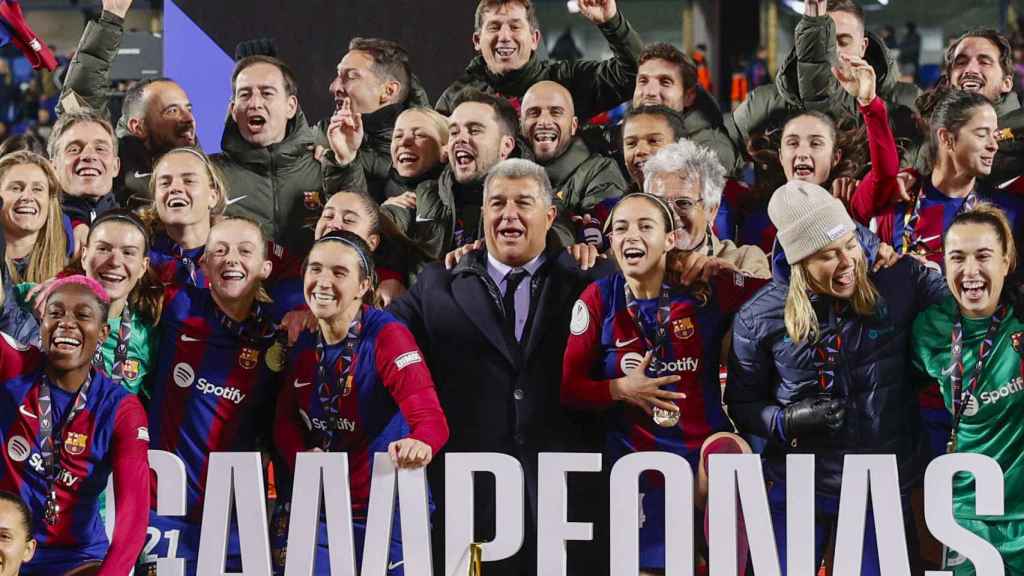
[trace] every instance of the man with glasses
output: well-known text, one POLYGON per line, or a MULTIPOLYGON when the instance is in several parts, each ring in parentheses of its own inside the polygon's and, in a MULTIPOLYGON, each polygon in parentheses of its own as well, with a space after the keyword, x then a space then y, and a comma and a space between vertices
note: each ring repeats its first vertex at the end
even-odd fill
MULTIPOLYGON (((713 230, 713 225, 721 203, 726 171, 712 151, 684 138, 659 149, 655 155, 643 164, 644 190, 663 199, 674 209, 676 216, 676 249, 698 253, 720 268, 736 270, 747 276, 758 278, 771 278, 769 260, 761 249, 753 245, 736 246, 732 241, 718 239, 713 230)), ((704 268, 714 270, 715 265, 704 268)))

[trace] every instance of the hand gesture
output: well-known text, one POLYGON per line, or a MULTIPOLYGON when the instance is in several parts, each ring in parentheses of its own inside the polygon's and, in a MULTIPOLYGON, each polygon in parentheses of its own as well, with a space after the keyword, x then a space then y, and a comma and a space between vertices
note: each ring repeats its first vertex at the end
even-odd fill
POLYGON ((382 206, 392 205, 400 208, 411 209, 416 209, 416 193, 412 191, 407 191, 399 195, 389 198, 383 202, 382 206))
POLYGON ((355 158, 364 138, 363 124, 361 114, 352 112, 350 99, 345 98, 341 107, 331 118, 327 131, 328 140, 338 162, 342 166, 350 164, 355 158))
POLYGON ((315 332, 318 328, 318 321, 308 308, 303 307, 301 310, 292 310, 285 314, 280 324, 280 328, 287 332, 289 346, 294 345, 300 335, 304 331, 315 332))
POLYGON ((901 258, 901 254, 896 251, 892 246, 884 242, 880 242, 872 271, 876 272, 882 269, 891 267, 901 258))
POLYGON ((388 452, 394 464, 400 468, 417 468, 425 466, 432 460, 432 449, 428 444, 410 437, 407 437, 400 440, 390 443, 388 447, 388 452))
POLYGON ((586 243, 578 243, 566 248, 577 262, 580 268, 585 271, 593 267, 600 255, 596 246, 586 243))
POLYGON ((578 5, 580 14, 593 23, 598 25, 603 24, 611 20, 617 13, 616 0, 579 0, 578 5))
POLYGON ((906 171, 904 172, 900 172, 897 176, 898 192, 898 196, 897 200, 903 202, 910 202, 914 200, 913 196, 911 192, 918 181, 915 173, 911 171, 906 171))
POLYGON ((646 370, 653 360, 652 352, 648 351, 640 365, 631 372, 620 378, 614 379, 610 382, 611 395, 613 399, 623 401, 639 407, 650 415, 654 406, 675 412, 679 410, 673 400, 686 398, 686 394, 661 389, 662 386, 678 382, 681 378, 677 375, 654 378, 647 377, 646 370))
POLYGON ((475 250, 482 248, 484 244, 482 240, 477 240, 475 242, 461 246, 453 250, 446 255, 444 260, 446 269, 450 270, 455 267, 461 258, 466 254, 475 250))
POLYGON ((124 18, 131 6, 133 0, 102 0, 102 7, 104 11, 110 12, 122 18, 124 18))
POLYGON ((716 257, 709 257, 702 253, 695 251, 686 252, 674 250, 669 253, 667 265, 670 273, 671 283, 683 286, 690 286, 697 282, 706 282, 714 276, 724 271, 739 271, 733 263, 716 257))
POLYGON ((859 181, 853 178, 847 177, 841 177, 834 180, 832 184, 832 193, 834 197, 840 199, 844 204, 848 206, 859 184, 859 181))
POLYGON ((832 68, 833 74, 847 92, 855 97, 861 106, 866 106, 872 102, 876 96, 876 77, 874 68, 863 59, 843 54, 839 54, 840 66, 832 68))
POLYGON ((827 14, 827 0, 804 0, 804 16, 821 16, 827 14))

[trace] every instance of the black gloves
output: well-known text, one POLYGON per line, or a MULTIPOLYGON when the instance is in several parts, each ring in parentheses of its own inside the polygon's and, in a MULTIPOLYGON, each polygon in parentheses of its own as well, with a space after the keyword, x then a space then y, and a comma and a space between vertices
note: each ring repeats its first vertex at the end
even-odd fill
POLYGON ((843 400, 827 395, 821 395, 799 401, 783 408, 783 432, 786 438, 792 440, 806 434, 837 431, 843 426, 845 415, 845 408, 843 400))

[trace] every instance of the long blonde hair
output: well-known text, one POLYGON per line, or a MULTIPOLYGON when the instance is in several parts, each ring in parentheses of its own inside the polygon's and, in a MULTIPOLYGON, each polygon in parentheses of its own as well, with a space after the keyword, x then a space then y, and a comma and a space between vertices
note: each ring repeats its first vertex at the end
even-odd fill
POLYGON ((43 171, 47 180, 49 203, 44 226, 38 233, 31 253, 28 257, 28 264, 24 277, 19 273, 12 259, 5 254, 4 258, 13 283, 27 282, 40 283, 55 277, 67 264, 67 240, 64 232, 62 207, 60 199, 62 190, 56 174, 49 161, 42 156, 23 150, 10 153, 0 159, 0 184, 12 167, 24 165, 35 165, 43 171))
MULTIPOLYGON (((820 337, 819 321, 810 299, 810 292, 825 292, 824 288, 817 285, 807 272, 805 266, 806 259, 791 267, 789 287, 785 302, 784 317, 787 333, 793 341, 798 343, 808 340, 815 343, 820 337)), ((866 260, 862 258, 856 261, 854 268, 855 281, 854 292, 850 300, 854 312, 859 316, 869 316, 874 313, 879 295, 876 288, 868 277, 866 260)))

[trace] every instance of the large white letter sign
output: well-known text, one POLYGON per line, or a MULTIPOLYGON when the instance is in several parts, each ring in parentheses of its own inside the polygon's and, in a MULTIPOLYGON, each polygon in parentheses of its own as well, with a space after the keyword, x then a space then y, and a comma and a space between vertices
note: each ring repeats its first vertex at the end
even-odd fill
POLYGON ((693 474, 688 462, 680 456, 665 452, 638 452, 621 457, 612 468, 610 480, 610 524, 611 528, 610 573, 619 576, 639 575, 639 539, 640 517, 639 477, 644 471, 651 470, 659 472, 665 477, 665 541, 673 543, 665 549, 665 574, 671 576, 694 576, 693 551, 693 474))
POLYGON ((737 560, 737 489, 742 507, 746 526, 757 528, 753 530, 747 529, 754 570, 758 575, 779 576, 781 572, 778 559, 767 500, 767 495, 759 454, 712 454, 709 459, 709 491, 708 506, 710 513, 710 535, 709 539, 710 571, 711 576, 734 576, 740 572, 737 560))
POLYGON ((396 470, 389 453, 376 453, 373 468, 366 535, 362 560, 361 576, 386 576, 389 570, 402 565, 406 576, 432 576, 432 570, 427 483, 424 468, 396 470), (388 559, 393 526, 396 479, 398 490, 403 556, 401 560, 388 559))
POLYGON ((511 557, 521 548, 524 540, 524 483, 523 470, 520 462, 511 456, 498 453, 447 453, 445 461, 445 493, 446 497, 445 524, 445 574, 464 574, 468 572, 470 556, 469 552, 473 537, 474 519, 473 472, 486 472, 494 475, 496 491, 496 529, 495 540, 482 544, 482 558, 484 562, 499 560, 511 557))
MULTIPOLYGON (((159 450, 148 450, 149 467, 155 472, 157 479, 156 514, 163 516, 183 516, 187 513, 186 506, 186 484, 187 480, 184 464, 179 458, 170 452, 159 450)), ((173 558, 159 558, 156 563, 158 576, 185 576, 185 559, 173 558)), ((147 539, 154 537, 147 532, 147 539)), ((160 538, 159 532, 154 536, 160 538)), ((108 504, 113 502, 108 499, 108 504)))
POLYGON ((268 537, 268 530, 261 454, 253 452, 237 453, 212 452, 209 461, 202 524, 202 534, 198 557, 197 573, 207 575, 222 575, 226 552, 232 505, 237 513, 241 555, 244 576, 271 576, 271 558, 268 537))
POLYGON ((879 565, 882 573, 889 575, 910 576, 909 558, 907 550, 896 455, 847 455, 844 460, 841 489, 833 576, 860 576, 864 544, 868 494, 870 493, 878 551, 879 565))
POLYGON ((565 542, 571 540, 591 540, 593 536, 593 527, 591 523, 568 522, 566 518, 568 505, 567 476, 569 472, 600 472, 602 464, 602 454, 586 453, 541 453, 539 457, 538 490, 538 534, 544 536, 537 539, 537 564, 539 576, 565 576, 567 569, 565 542))
POLYGON ((291 505, 285 572, 286 576, 312 576, 318 537, 318 528, 322 494, 326 517, 330 564, 332 573, 347 576, 356 576, 347 454, 335 452, 301 452, 297 454, 291 505))
MULTIPOLYGON (((957 565, 968 560, 973 563, 976 575, 985 576, 1003 576, 1005 572, 1000 554, 991 544, 959 525, 954 518, 951 505, 953 494, 952 482, 955 474, 961 472, 973 474, 975 489, 975 512, 980 515, 991 516, 1000 516, 1004 514, 1004 479, 1002 470, 996 461, 980 454, 956 453, 938 457, 929 464, 925 476, 925 518, 928 529, 939 541, 957 553, 957 565)), ((952 576, 952 571, 926 571, 926 576, 952 576)))

